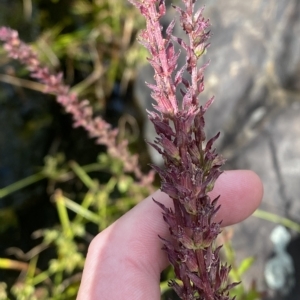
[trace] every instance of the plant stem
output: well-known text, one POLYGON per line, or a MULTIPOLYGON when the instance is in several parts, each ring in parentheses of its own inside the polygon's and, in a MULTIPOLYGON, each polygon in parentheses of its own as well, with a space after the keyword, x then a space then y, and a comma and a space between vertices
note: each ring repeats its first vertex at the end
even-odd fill
POLYGON ((65 204, 64 198, 61 191, 59 190, 57 190, 54 195, 55 203, 56 203, 59 217, 62 227, 65 236, 72 239, 74 236, 73 231, 71 227, 71 225, 68 214, 65 204))
POLYGON ((260 209, 257 209, 253 214, 255 217, 269 221, 275 223, 280 224, 297 232, 300 233, 300 224, 297 223, 289 219, 260 209))
POLYGON ((0 199, 6 196, 23 188, 27 186, 37 182, 48 177, 42 172, 40 172, 35 174, 20 180, 12 184, 7 186, 4 188, 0 189, 0 199))

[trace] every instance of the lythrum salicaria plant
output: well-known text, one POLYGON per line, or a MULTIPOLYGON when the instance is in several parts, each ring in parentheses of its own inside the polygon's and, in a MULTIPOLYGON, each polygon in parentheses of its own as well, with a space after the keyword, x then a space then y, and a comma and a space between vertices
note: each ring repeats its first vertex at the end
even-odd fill
POLYGON ((57 102, 63 106, 66 112, 70 113, 73 118, 73 127, 83 127, 89 134, 90 138, 95 138, 97 144, 106 145, 108 154, 112 157, 119 159, 123 162, 123 167, 125 172, 133 173, 141 185, 151 189, 151 184, 153 180, 153 171, 148 174, 143 174, 138 164, 138 159, 137 155, 132 155, 128 150, 126 139, 118 143, 117 137, 118 131, 100 117, 94 117, 93 109, 88 100, 81 101, 76 93, 72 92, 71 88, 64 84, 62 73, 57 74, 52 72, 48 67, 42 64, 34 50, 20 39, 17 31, 7 27, 0 27, 0 41, 4 43, 4 48, 7 52, 9 57, 18 61, 25 66, 29 72, 31 77, 43 84, 44 89, 44 93, 52 94, 56 96, 57 102))
POLYGON ((147 84, 152 91, 152 96, 155 101, 154 112, 148 112, 149 118, 154 125, 157 135, 154 143, 149 143, 162 155, 165 167, 152 166, 160 175, 162 181, 160 189, 172 198, 174 205, 174 209, 169 209, 154 200, 162 209, 164 220, 168 224, 172 239, 161 237, 170 262, 173 266, 177 277, 182 283, 178 284, 174 279, 170 283, 181 299, 223 300, 230 299, 229 291, 236 283, 228 284, 228 275, 230 267, 220 261, 219 252, 221 247, 216 245, 216 239, 221 231, 221 223, 215 221, 215 216, 220 207, 218 203, 218 198, 212 200, 208 194, 213 188, 216 180, 222 172, 220 168, 225 161, 212 147, 219 134, 207 141, 204 132, 204 114, 213 101, 213 97, 204 104, 200 106, 198 99, 204 88, 203 75, 206 64, 198 68, 197 63, 208 46, 207 41, 209 37, 209 21, 203 18, 203 8, 194 13, 194 9, 196 0, 182 0, 183 8, 173 6, 179 14, 181 27, 186 34, 188 42, 172 34, 175 23, 174 19, 169 25, 164 33, 159 21, 166 11, 165 0, 128 0, 138 8, 146 20, 146 29, 140 33, 140 42, 149 50, 150 56, 149 61, 154 70, 155 84, 147 84), (186 63, 182 68, 178 68, 177 63, 180 53, 175 51, 174 43, 178 44, 185 51, 186 63))

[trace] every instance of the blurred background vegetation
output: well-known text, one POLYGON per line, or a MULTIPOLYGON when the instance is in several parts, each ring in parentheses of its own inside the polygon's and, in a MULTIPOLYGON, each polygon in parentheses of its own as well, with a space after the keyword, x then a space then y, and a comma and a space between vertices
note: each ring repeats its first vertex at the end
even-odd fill
MULTIPOLYGON (((54 96, 42 94, 42 86, 30 79, 26 70, 16 62, 9 60, 2 48, 0 54, 0 241, 0 300, 13 299, 21 300, 34 299, 75 299, 79 286, 87 248, 93 237, 136 204, 159 185, 140 186, 132 174, 124 174, 122 162, 107 156, 105 148, 94 144, 82 129, 73 129, 71 117, 54 101, 54 96)), ((150 160, 141 134, 143 121, 132 91, 137 67, 145 62, 146 52, 136 41, 137 33, 145 24, 138 12, 124 0, 54 0, 50 1, 34 0, 0 0, 0 23, 18 30, 22 39, 31 43, 41 60, 55 72, 64 71, 65 81, 82 99, 88 98, 93 107, 95 115, 99 115, 119 129, 118 139, 128 139, 131 153, 138 153, 142 170, 147 172, 150 160)), ((237 264, 231 242, 232 231, 226 230, 222 237, 225 247, 224 255, 233 266, 232 281, 240 281, 241 277, 251 266, 254 259, 250 257, 237 264)), ((260 299, 261 294, 256 291, 255 285, 247 288, 240 284, 234 291, 240 300, 260 299)), ((166 299, 171 294, 167 285, 167 279, 172 277, 172 270, 167 270, 162 276, 162 298, 166 299)))
MULTIPOLYGON (((0 99, 2 132, 0 136, 0 241, 0 299, 74 299, 79 285, 87 247, 94 236, 127 211, 150 192, 149 188, 139 186, 131 174, 124 174, 121 160, 112 159, 105 153, 105 148, 94 144, 82 129, 73 129, 71 119, 55 101, 53 96, 42 94, 43 87, 30 79, 26 70, 16 62, 10 61, 1 48, 0 65, 0 99)), ((132 98, 132 86, 137 65, 145 61, 145 51, 136 43, 136 35, 144 22, 137 12, 125 1, 80 0, 68 1, 0 1, 0 15, 1 25, 9 26, 19 31, 21 39, 31 43, 42 61, 55 72, 64 71, 65 81, 82 98, 88 98, 93 107, 95 115, 99 115, 119 129, 118 140, 127 139, 133 152, 141 152, 138 147, 144 147, 139 134, 141 123, 139 111, 132 98)), ((149 159, 145 154, 141 159, 146 172, 149 159)))

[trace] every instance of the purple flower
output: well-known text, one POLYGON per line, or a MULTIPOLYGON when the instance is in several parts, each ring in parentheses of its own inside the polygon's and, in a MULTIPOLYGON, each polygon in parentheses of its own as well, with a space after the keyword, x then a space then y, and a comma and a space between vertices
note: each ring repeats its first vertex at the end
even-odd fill
POLYGON ((169 209, 154 200, 163 209, 163 218, 168 225, 171 235, 170 241, 161 237, 170 262, 174 268, 177 278, 181 280, 182 284, 173 281, 169 282, 181 299, 224 300, 230 299, 228 290, 237 284, 228 284, 228 275, 230 267, 221 263, 219 253, 221 247, 217 247, 215 241, 221 230, 221 223, 215 221, 215 216, 219 209, 218 198, 212 200, 208 194, 213 188, 216 180, 222 172, 220 168, 224 163, 224 159, 213 150, 213 145, 219 134, 207 141, 204 132, 204 114, 213 101, 213 97, 202 106, 197 99, 204 88, 204 71, 208 64, 198 68, 197 63, 209 45, 207 41, 209 37, 209 21, 202 17, 203 8, 194 13, 195 0, 182 0, 185 9, 173 5, 178 12, 181 26, 188 37, 188 43, 172 34, 175 21, 170 22, 163 38, 162 29, 159 21, 166 11, 164 0, 128 0, 138 8, 146 20, 146 29, 140 34, 140 42, 149 50, 150 56, 148 60, 154 70, 155 84, 147 84, 152 91, 151 96, 155 101, 154 112, 148 112, 149 118, 154 125, 157 135, 154 143, 150 143, 162 156, 164 160, 164 168, 152 166, 159 174, 161 178, 161 190, 166 193, 173 199, 174 209, 169 209), (185 53, 186 59, 185 65, 179 70, 177 63, 180 53, 175 51, 174 43, 178 44, 185 53), (179 99, 177 91, 182 95, 179 99))

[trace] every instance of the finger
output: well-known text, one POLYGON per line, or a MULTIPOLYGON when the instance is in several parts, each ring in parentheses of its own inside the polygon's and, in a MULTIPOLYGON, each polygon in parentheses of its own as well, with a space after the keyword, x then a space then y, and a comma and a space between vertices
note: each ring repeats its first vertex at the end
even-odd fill
POLYGON ((216 221, 221 221, 223 219, 222 226, 226 226, 238 223, 250 216, 257 208, 262 200, 263 192, 263 186, 261 180, 254 172, 247 170, 239 170, 237 171, 225 171, 216 182, 214 190, 210 194, 211 198, 213 199, 220 195, 219 205, 221 203, 221 208, 219 213, 216 217, 216 221))
MULTIPOLYGON (((161 209, 153 203, 152 197, 167 206, 172 206, 172 200, 164 193, 158 191, 147 198, 96 237, 89 248, 78 299, 101 299, 105 300, 116 299, 160 299, 159 283, 160 273, 167 265, 166 254, 161 250, 162 244, 157 235, 165 237, 168 235, 168 229, 161 216, 161 209)), ((222 206, 217 217, 218 220, 223 220, 224 225, 234 224, 246 218, 257 208, 261 200, 263 191, 261 182, 257 175, 250 171, 228 171, 220 176, 211 195, 213 197, 221 195, 219 202, 222 206)))

